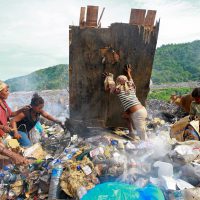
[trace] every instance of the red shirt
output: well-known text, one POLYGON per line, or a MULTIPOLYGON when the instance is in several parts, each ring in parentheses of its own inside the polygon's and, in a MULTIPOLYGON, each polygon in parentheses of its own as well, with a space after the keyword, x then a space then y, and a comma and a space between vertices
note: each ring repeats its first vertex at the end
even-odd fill
MULTIPOLYGON (((2 105, 0 102, 0 125, 7 125, 9 117, 11 116, 12 112, 11 110, 5 101, 2 101, 2 105)), ((0 138, 3 134, 4 136, 4 133, 0 128, 0 138)))

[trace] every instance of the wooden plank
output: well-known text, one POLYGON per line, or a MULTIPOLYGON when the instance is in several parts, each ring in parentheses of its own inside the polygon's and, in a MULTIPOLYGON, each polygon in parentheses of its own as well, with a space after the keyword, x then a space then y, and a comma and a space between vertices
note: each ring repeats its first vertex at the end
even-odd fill
POLYGON ((80 14, 79 25, 80 27, 84 26, 85 14, 85 7, 81 7, 80 14))
POLYGON ((143 25, 144 23, 146 11, 145 9, 131 9, 131 12, 129 24, 134 25, 143 25))
POLYGON ((87 6, 87 10, 86 25, 88 27, 97 27, 98 12, 98 8, 100 7, 97 6, 87 6))
POLYGON ((145 19, 144 26, 150 26, 150 27, 154 26, 154 23, 156 14, 156 10, 148 10, 147 14, 145 19))
POLYGON ((101 26, 101 21, 103 14, 105 10, 105 7, 104 7, 101 14, 99 19, 98 22, 97 26, 99 26, 97 27, 101 26))
POLYGON ((134 67, 133 78, 137 88, 137 95, 142 104, 144 105, 149 91, 149 85, 153 63, 153 59, 155 52, 159 27, 159 22, 154 29, 150 30, 155 33, 150 35, 150 43, 145 43, 144 39, 145 29, 143 26, 139 29, 135 26, 123 23, 115 23, 106 29, 94 29, 90 28, 86 29, 81 29, 78 27, 71 27, 72 35, 72 41, 70 46, 69 69, 70 118, 74 120, 82 120, 88 122, 92 122, 93 127, 101 122, 102 126, 110 126, 114 127, 119 126, 126 126, 126 121, 121 116, 123 109, 117 95, 105 93, 102 74, 105 71, 113 73, 115 81, 117 76, 123 73, 123 65, 129 63, 134 67), (120 63, 105 62, 105 64, 102 63, 102 57, 100 53, 100 49, 110 46, 120 54, 120 63))

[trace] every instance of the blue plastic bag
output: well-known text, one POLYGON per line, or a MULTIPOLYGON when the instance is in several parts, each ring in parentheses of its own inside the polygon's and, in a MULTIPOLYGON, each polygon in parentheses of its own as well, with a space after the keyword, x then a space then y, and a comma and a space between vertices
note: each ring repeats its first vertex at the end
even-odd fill
POLYGON ((43 134, 43 128, 40 122, 38 121, 35 126, 34 128, 41 134, 42 132, 43 134))
POLYGON ((164 196, 162 192, 159 188, 155 186, 150 184, 143 188, 139 188, 133 185, 117 182, 109 182, 97 185, 96 186, 96 187, 88 191, 86 195, 85 194, 81 200, 89 200, 93 199, 98 200, 165 200, 164 196))

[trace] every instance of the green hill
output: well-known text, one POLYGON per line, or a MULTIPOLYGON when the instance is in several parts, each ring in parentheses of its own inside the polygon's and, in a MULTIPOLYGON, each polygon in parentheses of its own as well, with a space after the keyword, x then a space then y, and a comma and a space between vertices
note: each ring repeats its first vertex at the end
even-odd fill
POLYGON ((34 91, 39 90, 58 89, 66 89, 68 85, 68 65, 64 64, 60 64, 55 66, 39 70, 32 73, 28 75, 11 79, 10 79, 5 82, 9 85, 11 93, 12 92, 17 91, 34 91))
POLYGON ((199 81, 200 79, 200 40, 196 41, 189 43, 164 45, 159 48, 157 48, 154 60, 154 63, 152 77, 153 83, 159 84, 161 83, 180 82, 195 81, 199 81))
MULTIPOLYGON (((152 79, 154 84, 170 83, 175 82, 200 81, 200 40, 189 43, 164 45, 158 48, 157 48, 154 60, 154 63, 152 75, 152 79)), ((10 79, 6 81, 9 85, 12 92, 15 91, 23 91, 57 89, 67 88, 68 84, 68 65, 64 64, 60 64, 55 66, 36 71, 26 76, 10 79)))

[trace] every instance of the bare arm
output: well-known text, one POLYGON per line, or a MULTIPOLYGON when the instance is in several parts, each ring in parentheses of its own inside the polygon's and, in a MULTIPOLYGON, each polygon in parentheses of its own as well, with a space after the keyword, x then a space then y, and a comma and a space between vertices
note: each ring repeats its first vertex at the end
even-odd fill
POLYGON ((25 111, 30 109, 31 107, 32 106, 29 105, 25 106, 18 110, 11 113, 11 117, 14 117, 25 111))
POLYGON ((128 64, 125 68, 124 70, 126 71, 127 75, 129 81, 134 79, 132 79, 131 71, 132 73, 131 65, 128 64))
POLYGON ((28 164, 29 162, 28 160, 19 154, 18 154, 7 149, 6 149, 2 143, 0 143, 0 154, 7 156, 12 159, 12 161, 16 164, 28 164))
POLYGON ((14 138, 19 139, 21 137, 19 133, 18 134, 17 125, 16 123, 20 121, 25 117, 24 113, 21 112, 21 113, 14 117, 11 121, 11 126, 13 129, 14 134, 14 138))
POLYGON ((124 70, 126 71, 129 82, 129 85, 132 86, 136 91, 136 87, 131 74, 132 70, 132 68, 130 64, 127 65, 127 67, 126 65, 124 70))
POLYGON ((42 116, 47 119, 56 123, 61 124, 61 121, 55 118, 48 113, 43 110, 42 109, 41 114, 42 116))

